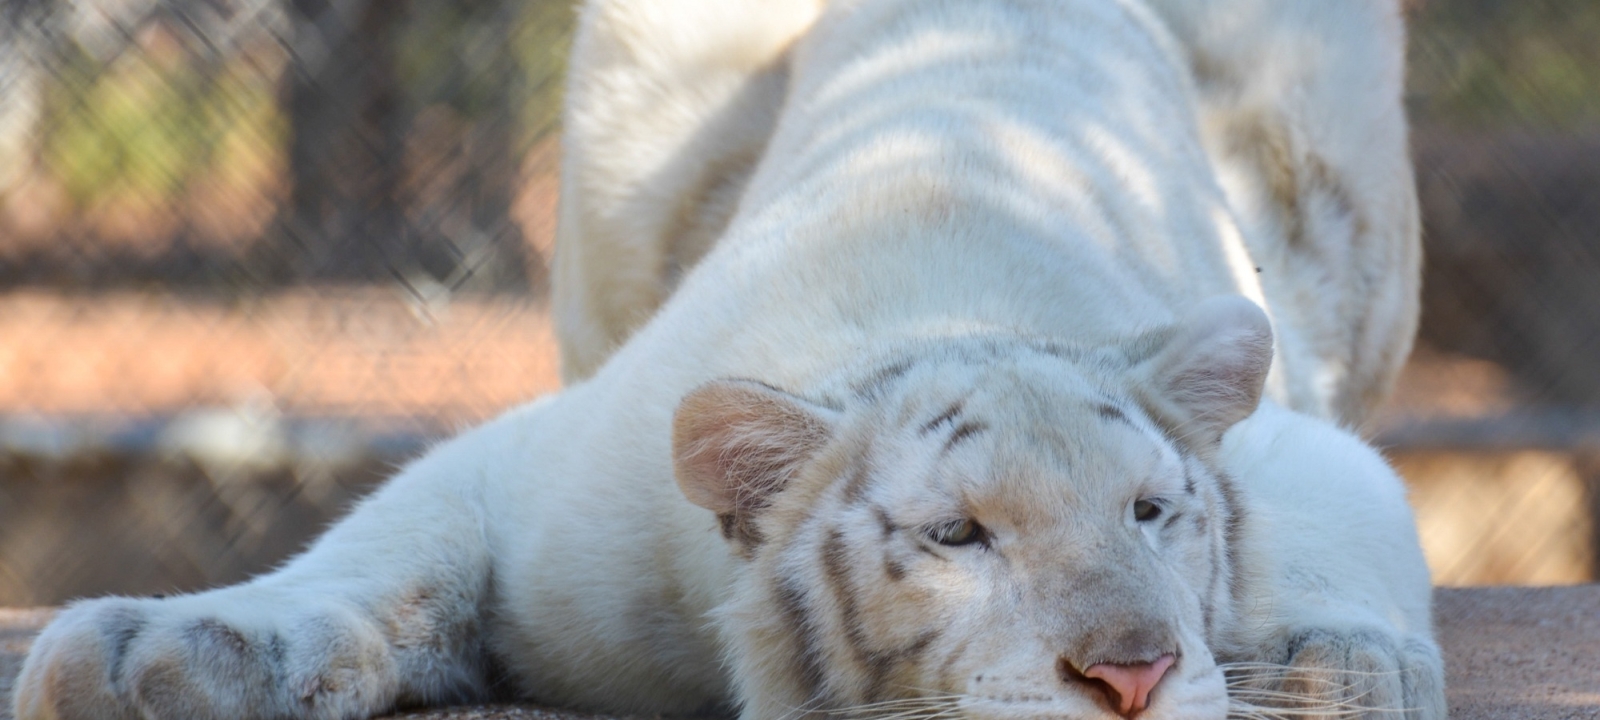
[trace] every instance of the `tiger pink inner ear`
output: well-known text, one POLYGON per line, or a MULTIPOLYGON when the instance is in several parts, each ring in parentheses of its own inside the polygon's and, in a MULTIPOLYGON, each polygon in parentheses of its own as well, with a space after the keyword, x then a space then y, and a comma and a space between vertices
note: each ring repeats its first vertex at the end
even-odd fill
POLYGON ((753 381, 719 380, 705 384, 683 397, 675 413, 673 427, 674 470, 681 490, 688 500, 722 515, 748 516, 765 506, 799 468, 831 439, 837 412, 753 381))
POLYGON ((1167 343, 1139 367, 1140 389, 1149 410, 1177 437, 1197 447, 1216 444, 1229 427, 1253 413, 1259 403, 1272 358, 1273 336, 1269 320, 1259 306, 1240 296, 1219 296, 1202 302, 1180 320, 1167 343))

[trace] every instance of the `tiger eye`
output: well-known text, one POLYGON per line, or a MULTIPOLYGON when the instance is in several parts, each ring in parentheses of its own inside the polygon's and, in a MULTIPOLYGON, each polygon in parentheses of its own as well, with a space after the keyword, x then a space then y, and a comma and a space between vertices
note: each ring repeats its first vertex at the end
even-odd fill
POLYGON ((1141 522, 1147 522, 1155 519, 1161 515, 1161 507, 1157 503, 1146 500, 1140 500, 1135 502, 1133 508, 1135 520, 1141 522))
POLYGON ((982 526, 969 518, 943 524, 934 528, 931 534, 934 541, 946 546, 960 546, 973 543, 982 539, 982 526))

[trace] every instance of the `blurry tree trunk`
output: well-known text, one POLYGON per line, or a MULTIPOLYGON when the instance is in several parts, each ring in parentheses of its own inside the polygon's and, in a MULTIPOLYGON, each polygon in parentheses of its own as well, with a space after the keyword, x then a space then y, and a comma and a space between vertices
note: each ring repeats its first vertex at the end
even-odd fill
POLYGON ((523 138, 522 114, 527 103, 528 84, 525 71, 517 61, 518 51, 513 45, 522 4, 513 0, 476 0, 463 4, 472 8, 467 32, 461 33, 458 53, 477 97, 466 100, 469 107, 477 106, 466 143, 466 164, 462 190, 470 203, 467 234, 451 243, 461 252, 453 284, 484 290, 530 290, 530 279, 547 276, 537 253, 530 252, 519 225, 512 221, 512 204, 522 180, 523 138), (496 48, 494 52, 484 52, 483 47, 496 48))
POLYGON ((357 281, 404 275, 405 239, 400 210, 404 143, 409 117, 395 71, 393 40, 404 4, 366 0, 290 0, 293 59, 288 76, 289 164, 292 185, 270 271, 284 275, 278 282, 357 281))
POLYGON ((451 3, 414 3, 395 0, 291 0, 294 55, 287 91, 291 191, 268 262, 277 283, 398 281, 424 297, 440 289, 528 290, 528 255, 509 211, 518 181, 518 119, 521 77, 511 45, 516 4, 507 0, 473 0, 451 3), (461 133, 441 151, 466 165, 460 173, 443 180, 432 171, 439 159, 420 156, 410 141, 415 121, 424 104, 473 105, 461 133), (400 52, 418 52, 422 63, 446 63, 457 81, 444 88, 408 87, 400 74, 400 52), (461 31, 444 33, 446 47, 403 48, 408 28, 439 22, 448 12, 467 15, 461 31))
POLYGON ((0 4, 0 196, 25 179, 32 168, 42 107, 43 80, 49 75, 46 63, 48 54, 54 51, 50 37, 55 34, 57 0, 2 0, 0 4))

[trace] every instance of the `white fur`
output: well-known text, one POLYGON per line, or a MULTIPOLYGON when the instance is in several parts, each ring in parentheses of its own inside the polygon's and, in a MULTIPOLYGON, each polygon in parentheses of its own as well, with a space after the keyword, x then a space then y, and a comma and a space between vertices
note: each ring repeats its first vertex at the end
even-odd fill
MULTIPOLYGON (((1190 76, 1170 99, 1185 107, 1174 116, 1142 118, 1188 134, 1197 127, 1208 167, 1173 173, 1171 184, 1221 185, 1231 214, 1207 207, 1196 220, 1224 238, 1221 256, 1242 294, 1266 305, 1280 325, 1272 395, 1295 409, 1359 426, 1387 393, 1410 347, 1417 321, 1420 266, 1419 224, 1402 107, 1403 29, 1394 0, 1229 0, 1218 2, 1155 0, 1123 4, 1128 13, 1168 31, 1151 34, 1171 62, 1182 63, 1190 76)), ((665 6, 615 0, 588 4, 580 27, 568 100, 566 157, 554 303, 566 378, 584 379, 668 297, 740 206, 751 163, 765 151, 786 97, 805 97, 789 88, 794 71, 793 42, 816 17, 817 0, 770 0, 756 17, 742 0, 698 0, 665 6)), ((1075 177, 1036 161, 1017 181, 1105 186, 1096 175, 1171 172, 1107 144, 1104 129, 1087 123, 1074 134, 1097 147, 1105 167, 1079 166, 1075 177)), ((1021 135, 1000 131, 994 140, 1027 143, 1021 135)), ((1055 97, 1071 97, 1071 84, 1063 77, 1055 97)))
MULTIPOLYGON (((686 500, 674 481, 671 427, 680 398, 714 378, 752 378, 806 398, 836 393, 841 373, 895 348, 973 336, 1061 339, 1078 346, 1112 345, 1168 324, 1211 295, 1245 295, 1274 317, 1276 356, 1262 409, 1227 432, 1215 462, 1238 481, 1246 521, 1239 557, 1247 602, 1226 619, 1234 647, 1208 647, 1192 628, 1198 586, 1175 560, 1165 600, 1189 609, 1179 673, 1156 694, 1146 718, 1219 717, 1227 710, 1212 652, 1283 664, 1282 687, 1315 690, 1326 676, 1420 718, 1443 718, 1442 667, 1431 637, 1427 577, 1400 482, 1372 449, 1330 423, 1359 420, 1385 390, 1415 327, 1416 229, 1398 94, 1400 24, 1393 2, 838 0, 821 13, 816 2, 598 0, 585 7, 572 70, 556 304, 568 374, 589 379, 435 447, 284 569, 242 585, 168 600, 109 598, 74 604, 39 637, 17 684, 16 717, 365 717, 400 703, 492 696, 487 657, 503 663, 516 693, 548 703, 619 712, 689 713, 734 703, 751 719, 776 720, 800 710, 754 679, 790 672, 795 659, 740 649, 772 607, 749 604, 753 565, 720 535, 715 514, 686 500), (1283 148, 1229 144, 1239 126, 1283 148)), ((1054 689, 1052 714, 1104 715, 1077 690, 1054 689)), ((1069 390, 1075 370, 1038 371, 1069 390)), ((1026 656, 1020 651, 990 659, 1003 670, 1026 656)), ((901 473, 889 486, 915 489, 918 478, 901 473)))

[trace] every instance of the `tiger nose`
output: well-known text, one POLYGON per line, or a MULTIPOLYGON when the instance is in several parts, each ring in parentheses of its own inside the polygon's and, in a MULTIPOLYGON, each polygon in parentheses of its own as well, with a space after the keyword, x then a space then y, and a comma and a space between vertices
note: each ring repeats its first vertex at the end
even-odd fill
POLYGON ((1110 703, 1123 717, 1132 718, 1147 707, 1150 693, 1161 680, 1175 662, 1175 655, 1165 654, 1150 662, 1126 664, 1098 663, 1074 674, 1079 679, 1095 686, 1103 692, 1110 703))

